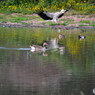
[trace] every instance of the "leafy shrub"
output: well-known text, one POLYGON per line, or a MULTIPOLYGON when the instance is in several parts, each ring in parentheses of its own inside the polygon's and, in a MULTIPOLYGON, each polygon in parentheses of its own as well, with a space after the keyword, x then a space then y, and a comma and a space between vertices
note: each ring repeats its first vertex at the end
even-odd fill
POLYGON ((15 12, 26 13, 30 13, 30 14, 35 12, 36 13, 42 10, 53 11, 58 11, 62 9, 68 9, 70 7, 75 10, 84 12, 88 14, 91 13, 95 13, 95 0, 4 0, 0 1, 0 11, 8 12, 9 10, 9 13, 15 12))

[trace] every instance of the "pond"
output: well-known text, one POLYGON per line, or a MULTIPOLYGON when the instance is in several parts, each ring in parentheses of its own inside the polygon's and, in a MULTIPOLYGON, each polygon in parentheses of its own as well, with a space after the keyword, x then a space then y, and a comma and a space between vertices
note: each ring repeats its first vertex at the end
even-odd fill
POLYGON ((95 29, 77 29, 67 30, 61 29, 59 33, 57 29, 47 28, 10 28, 0 27, 0 95, 94 95, 95 93, 95 29), (30 45, 34 45, 41 46, 44 42, 48 42, 49 45, 47 50, 44 51, 34 52, 31 51, 30 45), (83 39, 79 39, 79 35, 83 35, 87 38, 83 39), (61 34, 65 36, 61 39, 58 39, 59 34, 61 34))

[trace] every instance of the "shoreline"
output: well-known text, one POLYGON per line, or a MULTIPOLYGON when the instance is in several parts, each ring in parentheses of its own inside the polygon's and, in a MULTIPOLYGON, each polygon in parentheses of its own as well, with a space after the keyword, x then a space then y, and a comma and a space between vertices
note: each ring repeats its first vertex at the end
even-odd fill
POLYGON ((95 29, 95 17, 94 13, 93 15, 65 15, 59 19, 58 23, 55 23, 49 20, 44 20, 37 15, 38 14, 25 15, 17 13, 13 13, 9 15, 1 14, 0 14, 1 16, 0 27, 27 27, 34 28, 32 27, 45 28, 53 28, 68 29, 84 29, 82 28, 87 29, 95 29))
POLYGON ((26 28, 24 27, 29 28, 57 28, 69 30, 70 29, 95 29, 95 26, 71 26, 57 25, 52 26, 48 25, 33 25, 29 24, 25 25, 21 24, 8 24, 2 23, 1 22, 0 27, 4 27, 17 28, 26 28))

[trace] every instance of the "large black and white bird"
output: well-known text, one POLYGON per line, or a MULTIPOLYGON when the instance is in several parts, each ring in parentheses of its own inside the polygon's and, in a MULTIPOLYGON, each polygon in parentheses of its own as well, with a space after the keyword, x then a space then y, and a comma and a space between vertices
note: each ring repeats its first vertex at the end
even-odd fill
POLYGON ((60 19, 64 14, 64 13, 68 11, 69 10, 65 10, 63 9, 59 12, 53 13, 49 13, 45 11, 40 11, 42 12, 38 13, 39 16, 45 20, 51 20, 55 22, 57 22, 59 17, 60 19))

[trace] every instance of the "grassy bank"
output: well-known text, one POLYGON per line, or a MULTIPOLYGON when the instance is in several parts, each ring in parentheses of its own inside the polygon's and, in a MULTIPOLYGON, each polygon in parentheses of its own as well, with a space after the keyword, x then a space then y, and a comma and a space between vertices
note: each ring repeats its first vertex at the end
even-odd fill
MULTIPOLYGON (((73 26, 71 27, 75 26, 73 27, 77 26, 75 27, 82 26, 95 26, 95 16, 94 14, 90 15, 72 15, 71 17, 70 12, 70 11, 66 14, 60 19, 59 20, 60 23, 56 23, 51 21, 46 21, 41 18, 36 14, 30 14, 32 15, 26 14, 18 13, 4 14, 0 13, 0 23, 6 25, 31 25, 40 26, 38 25, 47 26, 57 26, 55 25, 60 26, 60 25, 65 26, 69 26, 67 27, 73 26)), ((73 13, 72 11, 71 13, 73 13)))
POLYGON ((8 0, 4 1, 6 0, 1 0, 0 3, 0 13, 8 13, 6 14, 14 13, 18 13, 29 14, 36 13, 42 10, 47 11, 52 11, 50 12, 54 11, 58 11, 62 9, 69 9, 67 8, 72 7, 72 10, 74 10, 76 14, 94 14, 95 12, 95 1, 93 0, 77 0, 79 1, 75 0, 56 0, 58 1, 54 0, 48 0, 50 1, 44 0, 8 0))
POLYGON ((57 24, 53 22, 47 21, 49 22, 46 22, 37 15, 32 13, 37 13, 41 11, 42 10, 51 12, 60 11, 62 9, 69 9, 67 8, 71 7, 70 11, 67 12, 64 17, 60 20, 60 24, 58 24, 59 25, 68 26, 95 26, 95 0, 77 0, 79 1, 75 0, 47 0, 49 1, 45 0, 1 0, 0 3, 0 23, 3 24, 7 24, 11 25, 20 24, 20 25, 22 24, 26 24, 37 25, 35 26, 40 25, 45 25, 56 26, 57 24))

